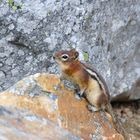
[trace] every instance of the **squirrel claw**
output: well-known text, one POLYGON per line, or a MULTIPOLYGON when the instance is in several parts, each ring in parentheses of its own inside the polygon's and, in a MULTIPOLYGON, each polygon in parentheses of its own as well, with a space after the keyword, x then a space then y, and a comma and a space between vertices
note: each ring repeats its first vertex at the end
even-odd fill
POLYGON ((79 100, 81 100, 82 97, 78 94, 75 94, 75 98, 79 100))

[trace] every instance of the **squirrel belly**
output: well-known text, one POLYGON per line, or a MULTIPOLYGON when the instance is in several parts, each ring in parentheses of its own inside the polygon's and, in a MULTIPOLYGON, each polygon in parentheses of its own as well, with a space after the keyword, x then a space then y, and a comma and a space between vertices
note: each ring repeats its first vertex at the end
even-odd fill
POLYGON ((100 88, 98 82, 91 78, 90 77, 88 86, 85 92, 85 95, 90 105, 94 106, 95 108, 96 106, 96 111, 100 110, 101 109, 105 109, 107 104, 109 103, 108 98, 107 99, 103 92, 100 88))

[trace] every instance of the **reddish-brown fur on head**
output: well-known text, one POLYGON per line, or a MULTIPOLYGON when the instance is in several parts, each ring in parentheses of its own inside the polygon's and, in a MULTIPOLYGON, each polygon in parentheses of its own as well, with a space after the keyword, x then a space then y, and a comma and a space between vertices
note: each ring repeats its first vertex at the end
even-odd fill
POLYGON ((54 58, 57 63, 58 63, 61 70, 63 76, 70 80, 79 85, 79 86, 84 88, 85 86, 86 84, 87 86, 89 76, 88 75, 88 74, 83 68, 79 60, 78 59, 79 53, 74 49, 70 50, 64 50, 58 51, 54 54, 54 58))
POLYGON ((57 62, 60 61, 64 63, 71 62, 73 60, 74 60, 78 59, 79 53, 74 49, 70 50, 69 51, 67 50, 63 50, 59 51, 54 54, 54 59, 58 60, 57 61, 57 62))

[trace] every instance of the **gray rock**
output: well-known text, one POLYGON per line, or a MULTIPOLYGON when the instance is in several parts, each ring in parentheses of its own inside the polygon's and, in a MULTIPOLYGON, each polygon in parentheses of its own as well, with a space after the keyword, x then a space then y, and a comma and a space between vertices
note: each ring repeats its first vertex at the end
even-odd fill
POLYGON ((10 29, 8 30, 13 30, 15 26, 13 25, 15 24, 11 24, 11 26, 10 24, 8 28, 10 29))
POLYGON ((8 58, 5 62, 6 65, 12 65, 14 61, 12 58, 8 58))
POLYGON ((17 68, 11 70, 12 76, 16 76, 19 72, 20 74, 20 70, 19 67, 15 67, 17 68))
POLYGON ((4 51, 4 47, 0 47, 0 53, 3 53, 4 51))
POLYGON ((0 79, 4 79, 5 77, 5 73, 2 71, 0 71, 0 79))
POLYGON ((19 50, 18 53, 19 57, 20 56, 24 55, 24 51, 23 50, 19 50))
POLYGON ((0 68, 4 66, 3 62, 0 62, 0 68))
MULTIPOLYGON (((4 83, 5 77, 6 76, 4 72, 5 71, 0 71, 0 85, 2 85, 4 83)), ((2 88, 2 87, 1 86, 1 88, 2 88)))
MULTIPOLYGON (((52 56, 55 51, 62 49, 69 49, 73 47, 77 49, 80 53, 80 60, 84 60, 84 52, 88 53, 89 57, 89 61, 104 77, 109 87, 111 93, 111 97, 115 100, 131 100, 140 98, 139 86, 138 82, 140 77, 140 15, 140 0, 125 0, 121 1, 117 0, 104 0, 100 1, 96 0, 79 1, 71 0, 62 1, 54 0, 44 0, 28 1, 24 0, 20 1, 16 0, 16 4, 22 4, 21 9, 15 11, 10 7, 10 11, 7 2, 3 1, 1 2, 0 7, 1 11, 0 16, 0 61, 4 64, 5 72, 9 72, 9 64, 11 64, 13 76, 7 79, 3 80, 4 84, 9 80, 9 85, 13 85, 13 80, 16 74, 18 80, 25 75, 44 71, 58 73, 58 69, 56 69, 56 64, 52 60, 52 56), (23 70, 22 73, 16 68, 20 66, 20 70, 23 70)), ((4 70, 0 66, 0 70, 4 70)))

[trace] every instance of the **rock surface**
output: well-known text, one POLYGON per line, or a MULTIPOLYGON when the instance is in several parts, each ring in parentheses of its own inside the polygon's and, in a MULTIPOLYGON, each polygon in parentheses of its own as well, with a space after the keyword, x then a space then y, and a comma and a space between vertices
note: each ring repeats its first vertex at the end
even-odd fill
POLYGON ((140 101, 135 101, 131 102, 122 103, 115 103, 113 104, 113 108, 119 119, 120 117, 122 121, 126 130, 129 134, 129 136, 130 136, 132 140, 139 140, 140 136, 140 101))
POLYGON ((80 58, 82 60, 85 52, 89 57, 89 60, 100 72, 106 80, 110 89, 112 97, 116 100, 134 100, 140 98, 139 86, 140 78, 140 5, 140 0, 134 0, 81 0, 77 1, 73 0, 35 0, 37 1, 29 0, 12 0, 15 2, 8 5, 8 1, 2 0, 0 3, 0 72, 0 91, 8 88, 25 75, 37 72, 53 72, 57 73, 56 64, 51 60, 53 52, 59 49, 68 49, 72 47, 76 48, 80 53, 80 58))
POLYGON ((41 140, 45 139, 50 140, 57 140, 61 139, 76 140, 82 139, 87 140, 97 140, 101 139, 112 140, 124 140, 123 136, 116 131, 109 116, 104 112, 98 112, 94 113, 90 112, 87 108, 87 104, 86 100, 82 99, 80 100, 76 99, 72 90, 64 88, 64 85, 62 84, 57 76, 49 74, 41 74, 37 73, 39 74, 32 75, 25 78, 20 81, 13 86, 8 89, 0 94, 0 105, 4 107, 0 108, 1 115, 0 113, 0 123, 2 124, 0 134, 1 137, 7 139, 12 135, 13 140, 20 139, 19 137, 21 136, 21 140, 25 138, 28 139, 37 139, 41 140), (39 136, 37 132, 41 132, 39 136), (4 134, 2 130, 5 130, 4 134), (5 135, 8 133, 10 135, 5 135))
POLYGON ((36 116, 28 111, 25 111, 9 107, 2 107, 1 105, 0 110, 0 139, 3 140, 79 140, 81 139, 77 137, 72 134, 66 130, 65 130, 52 122, 46 119, 36 116))

